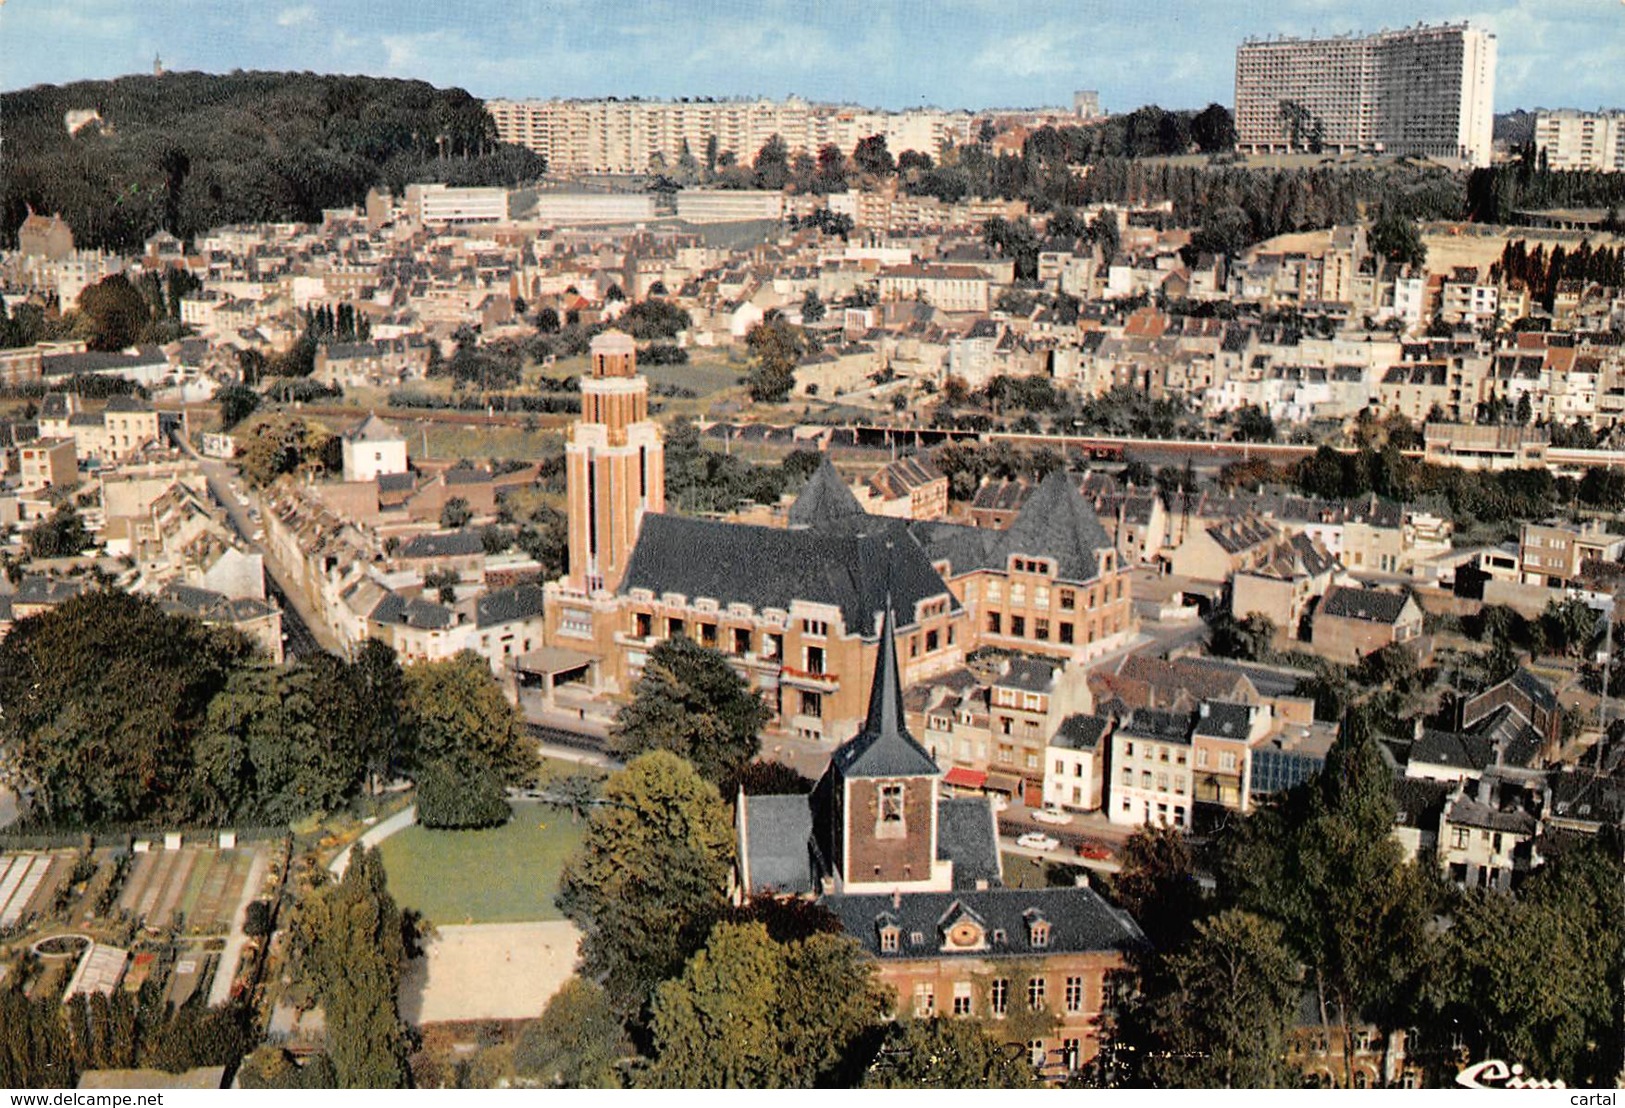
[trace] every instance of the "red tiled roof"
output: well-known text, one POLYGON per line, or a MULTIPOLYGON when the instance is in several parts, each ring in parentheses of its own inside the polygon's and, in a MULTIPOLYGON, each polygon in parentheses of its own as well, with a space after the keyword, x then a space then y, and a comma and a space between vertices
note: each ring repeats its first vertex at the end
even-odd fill
POLYGON ((975 789, 983 786, 987 779, 987 773, 963 767, 953 767, 948 770, 944 777, 944 783, 950 786, 975 789))

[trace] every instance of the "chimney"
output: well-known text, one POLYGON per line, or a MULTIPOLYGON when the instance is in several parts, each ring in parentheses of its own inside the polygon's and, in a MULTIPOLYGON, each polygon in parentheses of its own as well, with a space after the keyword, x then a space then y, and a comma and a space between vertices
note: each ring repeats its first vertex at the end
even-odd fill
POLYGON ((895 888, 892 894, 892 906, 894 910, 900 910, 901 906, 901 891, 895 888))

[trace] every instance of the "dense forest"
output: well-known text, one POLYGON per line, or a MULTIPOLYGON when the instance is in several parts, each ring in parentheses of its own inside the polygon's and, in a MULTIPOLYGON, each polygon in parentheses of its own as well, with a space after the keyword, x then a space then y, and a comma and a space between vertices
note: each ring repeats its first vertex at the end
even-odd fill
POLYGON ((358 203, 375 184, 398 190, 411 181, 512 185, 541 176, 546 160, 520 148, 498 143, 493 123, 481 102, 460 89, 439 89, 420 81, 293 73, 235 72, 228 75, 178 73, 36 87, 0 95, 0 114, 6 121, 7 164, 0 190, 0 244, 11 246, 28 209, 63 213, 81 246, 129 250, 162 228, 183 238, 235 221, 318 220, 321 209, 358 203), (95 110, 101 117, 70 136, 64 116, 71 110, 95 110))

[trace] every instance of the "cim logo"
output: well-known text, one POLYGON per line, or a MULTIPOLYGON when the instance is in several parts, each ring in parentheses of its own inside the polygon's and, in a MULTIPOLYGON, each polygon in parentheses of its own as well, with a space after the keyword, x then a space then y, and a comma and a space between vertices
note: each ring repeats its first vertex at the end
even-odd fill
POLYGON ((1549 1081, 1524 1076, 1524 1067, 1520 1064, 1509 1065, 1499 1060, 1487 1060, 1471 1065, 1459 1072, 1455 1080, 1458 1086, 1471 1089, 1546 1090, 1567 1088, 1562 1080, 1549 1081))

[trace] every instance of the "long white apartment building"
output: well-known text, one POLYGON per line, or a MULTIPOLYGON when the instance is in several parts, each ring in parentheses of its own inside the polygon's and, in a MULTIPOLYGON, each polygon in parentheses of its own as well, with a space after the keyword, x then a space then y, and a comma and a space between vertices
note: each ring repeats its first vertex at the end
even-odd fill
POLYGON ((1430 157, 1478 166, 1489 164, 1492 152, 1493 100, 1497 47, 1495 36, 1463 23, 1315 39, 1280 38, 1248 40, 1237 49, 1235 119, 1239 150, 1258 154, 1314 148, 1340 152, 1369 152, 1430 157))
POLYGON ((420 224, 458 224, 500 222, 507 219, 509 214, 508 190, 500 188, 476 187, 459 188, 437 183, 409 184, 404 198, 407 217, 420 224))
POLYGON ((1538 155, 1544 155, 1548 168, 1555 170, 1582 170, 1606 172, 1625 172, 1625 112, 1586 112, 1571 110, 1541 111, 1537 114, 1533 136, 1538 155))
POLYGON ((781 100, 653 100, 631 99, 575 100, 488 100, 486 104, 502 141, 515 143, 545 157, 552 171, 570 173, 642 173, 677 166, 685 152, 701 165, 714 136, 718 155, 730 151, 741 164, 749 164, 774 134, 781 137, 792 153, 811 152, 832 144, 848 155, 862 138, 880 133, 893 154, 912 149, 936 157, 944 145, 969 141, 971 114, 930 109, 888 112, 813 103, 796 98, 781 100))

